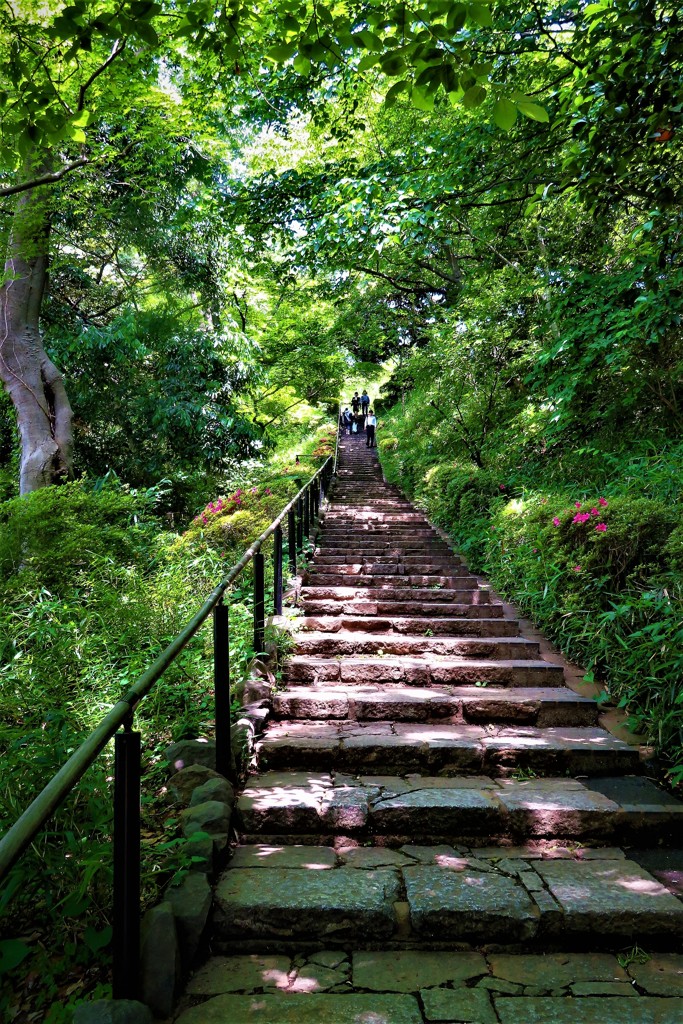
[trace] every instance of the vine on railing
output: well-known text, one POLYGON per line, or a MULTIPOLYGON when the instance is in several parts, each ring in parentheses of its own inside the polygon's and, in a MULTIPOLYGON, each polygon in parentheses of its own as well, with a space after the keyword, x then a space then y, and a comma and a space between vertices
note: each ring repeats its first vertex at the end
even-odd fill
POLYGON ((213 613, 213 640, 216 770, 228 778, 232 776, 229 611, 223 596, 250 561, 254 563, 254 654, 263 653, 265 634, 265 557, 260 549, 273 535, 274 614, 282 614, 283 586, 283 525, 286 520, 288 561, 291 574, 296 575, 297 555, 309 538, 336 468, 337 450, 330 456, 215 588, 192 619, 94 729, 0 840, 0 883, 108 743, 114 737, 114 860, 112 940, 114 998, 137 998, 140 939, 140 826, 141 750, 140 733, 133 729, 136 708, 208 618, 213 613))

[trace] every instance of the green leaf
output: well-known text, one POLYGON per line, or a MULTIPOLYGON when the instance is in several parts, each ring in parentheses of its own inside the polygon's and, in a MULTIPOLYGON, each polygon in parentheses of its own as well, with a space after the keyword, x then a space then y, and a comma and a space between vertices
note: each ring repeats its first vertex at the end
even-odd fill
POLYGON ((150 46, 155 47, 159 46, 159 38, 157 33, 153 26, 146 21, 135 22, 135 34, 150 46))
POLYGON ((411 99, 412 103, 417 109, 429 112, 433 111, 434 107, 434 93, 429 94, 421 89, 413 88, 411 95, 411 99))
POLYGON ((362 72, 377 65, 380 58, 374 54, 365 54, 358 63, 358 71, 362 72))
POLYGON ((14 939, 8 940, 0 940, 0 975, 5 974, 12 970, 22 962, 30 952, 30 948, 27 944, 20 940, 14 939))
POLYGON ((299 74, 306 77, 310 74, 311 66, 311 60, 299 54, 293 60, 294 70, 299 74))
POLYGON ((493 119, 498 127, 507 132, 513 127, 517 117, 517 107, 512 101, 504 97, 500 97, 496 102, 493 109, 493 119))
POLYGON ((516 104, 521 113, 531 119, 541 122, 547 123, 549 120, 549 116, 545 108, 533 102, 526 100, 517 100, 516 104))
POLYGON ((382 72, 391 77, 395 77, 399 75, 405 70, 406 66, 405 62, 402 57, 395 55, 391 55, 381 61, 382 72))
POLYGON ((76 127, 83 127, 87 126, 91 119, 91 111, 84 109, 76 114, 70 121, 71 124, 76 127))
POLYGON ((293 42, 279 44, 271 48, 266 54, 266 59, 270 60, 276 63, 282 63, 291 58, 297 50, 297 44, 294 40, 293 42))
POLYGON ((476 3, 470 5, 469 10, 469 19, 482 27, 492 27, 493 21, 490 10, 482 4, 476 3))
POLYGON ((487 93, 484 87, 478 85, 474 85, 467 89, 462 98, 462 105, 469 109, 479 106, 483 102, 486 97, 487 93))
POLYGON ((394 105, 399 95, 403 92, 407 92, 409 89, 408 83, 404 81, 397 82, 387 92, 384 102, 386 107, 390 107, 394 105))
POLYGON ((384 48, 382 41, 376 34, 366 30, 354 34, 352 37, 355 43, 363 48, 373 52, 382 52, 384 48))

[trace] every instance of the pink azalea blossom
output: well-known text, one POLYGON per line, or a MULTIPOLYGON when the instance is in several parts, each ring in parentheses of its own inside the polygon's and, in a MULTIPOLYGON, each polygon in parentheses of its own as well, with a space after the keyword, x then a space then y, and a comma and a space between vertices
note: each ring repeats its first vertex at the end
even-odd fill
POLYGON ((607 529, 607 525, 604 523, 600 523, 596 525, 595 530, 598 532, 605 532, 607 529))
POLYGON ((582 569, 581 565, 577 565, 573 567, 573 571, 576 572, 580 572, 582 569))
POLYGON ((587 521, 591 518, 590 513, 577 513, 574 517, 572 521, 574 523, 583 523, 587 521))
POLYGON ((575 507, 578 509, 582 508, 581 507, 581 502, 577 501, 575 503, 575 507))
POLYGON ((592 517, 593 516, 597 516, 600 514, 598 509, 596 508, 592 508, 590 513, 592 517))
POLYGON ((558 517, 554 517, 552 521, 554 525, 554 526, 558 527, 561 525, 561 521, 558 517))
POLYGON ((608 505, 608 501, 604 497, 600 497, 598 500, 598 504, 602 507, 606 507, 608 505))
POLYGON ((505 489, 505 485, 501 484, 500 483, 499 488, 502 491, 506 490, 505 489))
POLYGON ((537 548, 533 548, 532 551, 532 553, 537 553, 538 549, 537 548))

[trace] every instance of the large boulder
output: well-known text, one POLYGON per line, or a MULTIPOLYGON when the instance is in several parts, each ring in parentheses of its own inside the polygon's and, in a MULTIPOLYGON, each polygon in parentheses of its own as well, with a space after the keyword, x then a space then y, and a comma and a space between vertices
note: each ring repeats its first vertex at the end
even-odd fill
POLYGON ((175 919, 181 955, 181 962, 184 971, 188 971, 197 953, 210 911, 212 902, 212 892, 205 875, 194 871, 186 877, 180 885, 167 889, 166 898, 171 905, 175 919))
POLYGON ((202 765, 214 769, 216 765, 216 741, 202 738, 182 740, 172 744, 164 751, 164 757, 170 763, 174 772, 178 772, 189 765, 202 765))
POLYGON ((174 912, 170 902, 164 902, 148 910, 142 919, 141 938, 141 979, 142 999, 157 1017, 165 1018, 171 1015, 175 994, 180 975, 180 957, 174 912))
POLYGON ((208 782, 217 780, 225 781, 221 775, 212 768, 199 764, 190 764, 177 772, 170 778, 167 787, 168 793, 175 802, 185 806, 190 804, 194 791, 208 782))
POLYGON ((73 1018, 74 1024, 153 1024, 153 1017, 149 1007, 140 1002, 133 1000, 112 1000, 103 999, 81 1004, 75 1009, 73 1018))

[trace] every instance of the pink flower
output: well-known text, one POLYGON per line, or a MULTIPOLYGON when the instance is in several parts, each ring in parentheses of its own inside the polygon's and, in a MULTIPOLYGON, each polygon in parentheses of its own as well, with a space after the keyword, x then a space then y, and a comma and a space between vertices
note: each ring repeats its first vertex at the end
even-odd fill
POLYGON ((573 571, 576 572, 580 572, 582 569, 581 565, 577 565, 573 567, 573 571))
POLYGON ((607 529, 607 525, 604 523, 600 523, 596 525, 595 530, 598 532, 605 532, 607 529))
POLYGON ((582 508, 581 507, 581 502, 577 501, 575 503, 575 507, 578 509, 582 508))
POLYGON ((606 507, 608 505, 608 501, 604 497, 600 497, 598 500, 598 504, 602 507, 606 507))
POLYGON ((558 516, 554 517, 552 521, 554 526, 558 527, 561 525, 561 521, 558 516))
POLYGON ((253 494, 257 494, 258 492, 258 487, 254 487, 251 489, 251 493, 253 494))
POLYGON ((593 516, 597 516, 600 514, 598 509, 596 508, 592 508, 590 513, 592 517, 593 516))
POLYGON ((583 523, 587 521, 591 518, 590 513, 577 513, 574 517, 572 521, 574 523, 583 523))
POLYGON ((532 551, 532 553, 537 553, 538 549, 537 548, 533 548, 532 551))
POLYGON ((506 485, 500 484, 499 487, 500 490, 503 491, 506 489, 505 486, 506 485))

